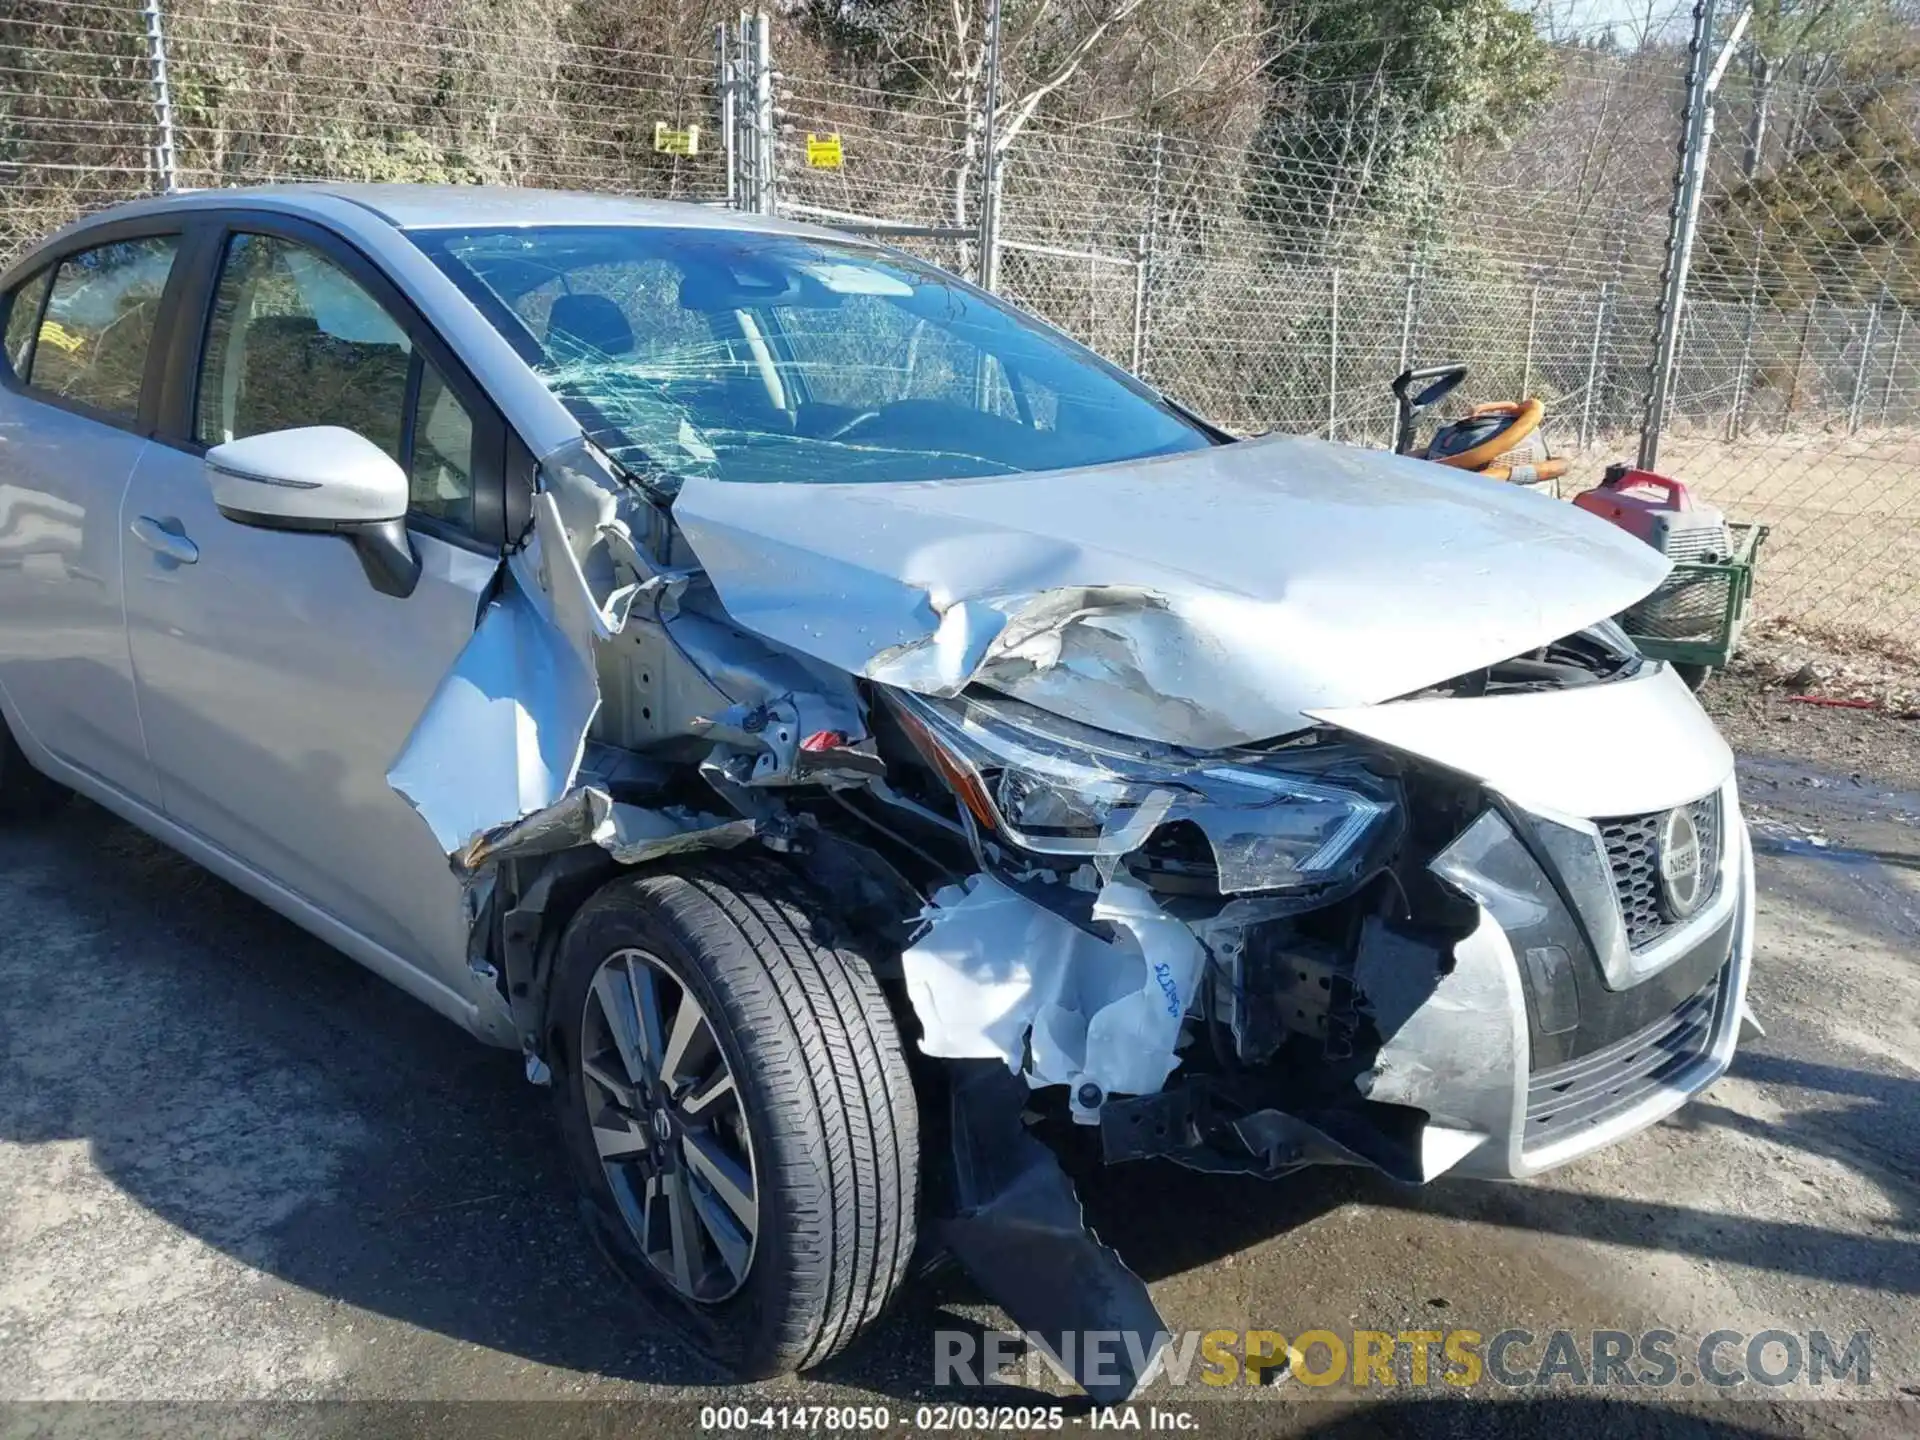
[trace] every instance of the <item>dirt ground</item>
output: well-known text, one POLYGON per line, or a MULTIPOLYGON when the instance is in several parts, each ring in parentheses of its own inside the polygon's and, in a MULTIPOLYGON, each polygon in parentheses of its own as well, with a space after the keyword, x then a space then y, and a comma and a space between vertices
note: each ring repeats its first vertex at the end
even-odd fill
MULTIPOLYGON (((934 1332, 999 1326, 1001 1318, 952 1273, 919 1280, 875 1334, 813 1378, 732 1388, 629 1302, 574 1223, 542 1093, 525 1085, 515 1056, 484 1049, 348 961, 89 805, 40 830, 0 836, 0 1434, 698 1434, 703 1404, 882 1406, 906 1429, 922 1401, 1055 1400, 1059 1396, 933 1389, 934 1332)), ((1767 1031, 1706 1096, 1651 1132, 1522 1186, 1451 1183, 1407 1191, 1360 1172, 1320 1171, 1275 1184, 1211 1179, 1157 1164, 1114 1169, 1084 1191, 1092 1222, 1148 1282, 1167 1321, 1177 1328, 1580 1330, 1872 1332, 1871 1378, 1826 1389, 1744 1387, 1705 1407, 1694 1390, 1493 1390, 1494 1405, 1462 1403, 1442 1386, 1314 1389, 1292 1380, 1222 1396, 1155 1387, 1135 1415, 1185 1415, 1198 1435, 1587 1434, 1864 1436, 1920 1432, 1920 943, 1920 787, 1912 723, 1866 712, 1816 710, 1733 683, 1708 694, 1736 742, 1759 854, 1761 913, 1753 1005, 1767 1031)), ((1064 1430, 1091 1429, 1095 1416, 1068 1410, 1064 1430)))

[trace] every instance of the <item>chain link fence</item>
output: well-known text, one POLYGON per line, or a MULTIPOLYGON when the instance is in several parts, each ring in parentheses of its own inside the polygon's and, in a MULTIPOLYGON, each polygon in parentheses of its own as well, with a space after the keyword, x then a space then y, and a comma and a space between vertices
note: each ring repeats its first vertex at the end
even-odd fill
MULTIPOLYGON (((1237 433, 1283 429, 1376 446, 1391 441, 1390 378, 1409 365, 1459 359, 1473 367, 1466 399, 1542 398, 1554 448, 1574 461, 1568 494, 1595 482, 1606 462, 1634 456, 1643 433, 1687 92, 1686 58, 1669 45, 1621 55, 1557 46, 1553 96, 1500 152, 1448 170, 1411 197, 1381 196, 1380 156, 1401 151, 1418 119, 1366 94, 1224 124, 1212 135, 1157 135, 1122 122, 1050 119, 1044 106, 999 134, 996 288, 1237 433)), ((360 0, 149 0, 17 0, 0 20, 0 260, 73 215, 173 182, 184 188, 316 177, 530 184, 754 206, 871 232, 976 277, 985 172, 980 95, 943 100, 877 83, 795 43, 763 109, 741 59, 753 36, 730 25, 732 70, 699 20, 643 49, 563 43, 543 6, 443 7, 443 21, 376 19, 360 0), (172 131, 169 157, 156 106, 155 14, 164 34, 172 131), (748 178, 742 136, 761 125, 771 165, 748 178), (839 137, 840 164, 820 164, 815 139, 839 137), (659 130, 699 136, 663 149, 659 130)), ((1659 464, 1733 517, 1772 526, 1759 577, 1759 610, 1911 645, 1920 627, 1920 94, 1897 65, 1875 75, 1832 61, 1733 66, 1711 101, 1717 143, 1703 165, 1697 237, 1673 348, 1659 464)))

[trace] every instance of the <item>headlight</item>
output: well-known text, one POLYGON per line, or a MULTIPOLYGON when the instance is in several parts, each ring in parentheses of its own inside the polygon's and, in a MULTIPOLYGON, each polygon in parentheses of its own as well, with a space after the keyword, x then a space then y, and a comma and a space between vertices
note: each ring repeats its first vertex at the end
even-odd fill
POLYGON ((1325 887, 1362 874, 1398 821, 1392 785, 1343 757, 1334 763, 1288 759, 1249 752, 1200 755, 1096 732, 1018 702, 969 698, 941 701, 891 689, 885 692, 910 737, 983 829, 1030 855, 1067 858, 1120 857, 1138 849, 1164 824, 1189 821, 1205 834, 1215 856, 1219 890, 1224 894, 1325 887))

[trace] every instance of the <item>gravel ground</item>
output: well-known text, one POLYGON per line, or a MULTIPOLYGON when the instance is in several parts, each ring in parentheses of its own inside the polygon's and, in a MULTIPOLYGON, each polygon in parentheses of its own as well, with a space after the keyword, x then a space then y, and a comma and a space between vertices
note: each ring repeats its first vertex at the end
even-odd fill
MULTIPOLYGON (((993 1327, 997 1318, 951 1273, 923 1279, 875 1334, 814 1379, 730 1389, 620 1293, 574 1223, 542 1096, 522 1082, 516 1056, 485 1049, 313 939, 84 803, 41 831, 0 833, 0 1401, 194 1402, 167 1406, 0 1405, 0 1433, 657 1433, 692 1432, 702 1403, 889 1405, 901 1421, 930 1390, 933 1330, 993 1327)), ((1726 689, 1712 702, 1737 741, 1759 848, 1762 916, 1753 1003, 1769 1032, 1704 1099, 1649 1133, 1525 1186, 1445 1183, 1410 1192, 1357 1172, 1317 1172, 1276 1184, 1208 1179, 1160 1165, 1108 1171, 1086 1197, 1095 1225, 1146 1279, 1173 1327, 1277 1329, 1672 1329, 1686 1340, 1715 1329, 1873 1332, 1869 1382, 1781 1394, 1750 1385, 1714 1407, 1647 1409, 1644 1391, 1474 1405, 1288 1382, 1231 1394, 1154 1391, 1151 1402, 1189 1414, 1201 1434, 1533 1434, 1552 1424, 1620 1426, 1638 1433, 1875 1435, 1919 1427, 1920 1303, 1920 784, 1911 726, 1858 712, 1774 713, 1785 702, 1726 689), (1831 757, 1816 767, 1780 757, 1808 743, 1831 757)))

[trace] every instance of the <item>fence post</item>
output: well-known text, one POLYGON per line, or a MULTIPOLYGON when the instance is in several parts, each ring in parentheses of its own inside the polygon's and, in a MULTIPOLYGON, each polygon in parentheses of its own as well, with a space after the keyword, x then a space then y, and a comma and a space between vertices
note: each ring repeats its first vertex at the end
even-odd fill
POLYGON ((999 253, 998 236, 1000 201, 1000 173, 996 137, 999 88, 1001 9, 1000 0, 989 0, 986 28, 986 82, 983 139, 982 198, 978 228, 978 245, 980 253, 980 286, 992 292, 997 286, 999 253))
POLYGON ((1529 311, 1523 365, 1523 380, 1520 398, 1525 399, 1532 395, 1531 374, 1534 354, 1540 293, 1540 285, 1536 282, 1530 290, 1529 311))
POLYGON ((1810 297, 1807 305, 1795 358, 1785 412, 1785 417, 1788 423, 1797 407, 1804 363, 1809 345, 1818 302, 1817 297, 1810 297))
POLYGON ((1848 434, 1857 433, 1860 423, 1873 347, 1876 339, 1880 312, 1885 296, 1885 285, 1868 310, 1862 349, 1853 384, 1848 415, 1848 434))
POLYGON ((1328 358, 1328 384, 1327 439, 1334 440, 1337 420, 1337 382, 1339 343, 1339 319, 1341 270, 1336 265, 1331 272, 1331 307, 1328 358))
POLYGON ((1162 199, 1164 132, 1156 131, 1153 140, 1151 173, 1145 231, 1140 240, 1139 264, 1136 276, 1135 337, 1132 371, 1142 378, 1146 377, 1158 256, 1160 215, 1162 199))
POLYGON ((1399 357, 1399 372, 1404 373, 1410 366, 1410 356, 1415 320, 1417 276, 1417 261, 1410 256, 1405 286, 1399 357))
POLYGON ((1129 370, 1137 376, 1141 376, 1144 357, 1148 295, 1148 277, 1151 248, 1150 236, 1144 233, 1137 237, 1134 294, 1133 323, 1129 370))
POLYGON ((1688 66, 1679 163, 1676 170, 1661 298, 1637 463, 1644 471, 1657 469, 1661 429, 1664 422, 1704 178, 1706 156, 1712 133, 1712 98, 1708 72, 1713 29, 1714 0, 1695 0, 1688 66))
POLYGON ((173 119, 162 19, 161 0, 144 0, 143 8, 145 23, 150 87, 152 92, 156 133, 152 154, 155 173, 163 192, 171 193, 178 188, 173 119))
POLYGON ((1591 338, 1578 439, 1579 448, 1584 452, 1591 436, 1594 401, 1598 385, 1603 336, 1610 299, 1611 282, 1603 282, 1598 293, 1594 326, 1591 338))
POLYGON ((1906 306, 1900 305, 1897 310, 1887 377, 1882 393, 1880 407, 1880 423, 1883 427, 1888 423, 1891 400, 1894 391, 1907 317, 1906 306))
POLYGON ((753 122, 757 152, 756 175, 756 209, 761 214, 776 215, 778 203, 770 30, 770 17, 762 10, 754 15, 752 24, 753 46, 753 122))
POLYGON ((718 104, 718 127, 722 142, 725 179, 725 206, 736 209, 738 202, 735 90, 729 51, 728 27, 722 23, 715 26, 716 97, 718 104))
POLYGON ((1739 438, 1746 391, 1750 378, 1759 304, 1759 270, 1758 243, 1756 238, 1756 253, 1743 328, 1742 348, 1734 382, 1734 387, 1727 428, 1727 440, 1733 441, 1739 438))
POLYGON ((734 159, 738 207, 749 212, 758 210, 760 161, 752 87, 754 45, 751 15, 743 10, 737 16, 731 70, 735 143, 734 159))

